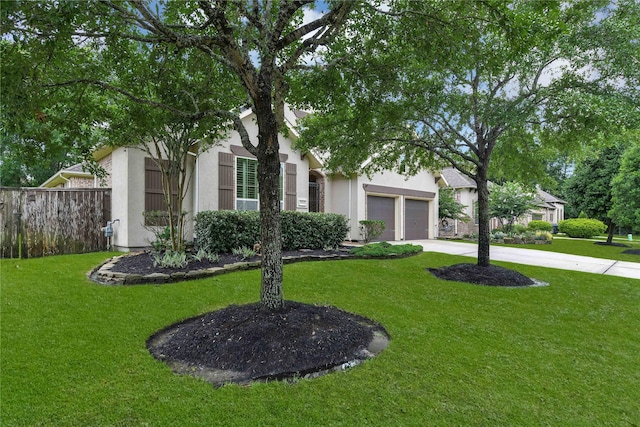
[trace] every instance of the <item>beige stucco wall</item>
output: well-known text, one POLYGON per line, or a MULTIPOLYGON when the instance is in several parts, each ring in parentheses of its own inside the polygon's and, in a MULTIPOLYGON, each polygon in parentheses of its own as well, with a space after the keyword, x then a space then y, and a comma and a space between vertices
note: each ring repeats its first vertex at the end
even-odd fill
MULTIPOLYGON (((196 194, 197 204, 193 209, 197 212, 211 210, 218 210, 219 206, 218 188, 219 184, 218 172, 219 152, 230 152, 230 145, 243 146, 238 132, 231 131, 227 140, 211 148, 199 156, 197 164, 196 178, 197 182, 196 194)), ((292 149, 293 138, 296 136, 292 132, 289 137, 281 134, 279 136, 280 153, 287 155, 286 163, 292 163, 297 165, 296 176, 296 194, 297 200, 296 211, 308 211, 308 200, 309 196, 308 185, 309 162, 307 158, 301 158, 301 152, 292 149)), ((251 140, 256 146, 258 142, 258 131, 253 115, 247 115, 242 119, 251 140)))
MULTIPOLYGON (((113 244, 116 250, 136 250, 149 247, 154 238, 154 232, 145 228, 143 213, 145 209, 145 169, 144 158, 150 156, 141 148, 117 148, 112 153, 112 220, 120 220, 114 224, 114 239, 113 244)), ((193 234, 193 217, 192 212, 193 196, 192 191, 188 191, 184 201, 183 209, 187 212, 185 232, 186 240, 190 241, 193 234)))
POLYGON ((367 219, 367 195, 377 195, 394 198, 395 207, 395 240, 405 240, 405 215, 404 208, 406 199, 425 200, 429 202, 428 234, 430 238, 435 238, 438 232, 437 227, 438 222, 437 217, 438 208, 437 197, 439 187, 433 174, 427 171, 423 171, 413 177, 406 177, 395 172, 377 173, 370 178, 363 176, 354 176, 350 178, 339 175, 331 175, 327 180, 326 201, 326 212, 341 213, 349 218, 349 231, 348 240, 361 240, 359 221, 367 219), (378 193, 365 191, 364 184, 411 190, 416 190, 435 193, 434 198, 428 198, 412 197, 399 194, 378 193))

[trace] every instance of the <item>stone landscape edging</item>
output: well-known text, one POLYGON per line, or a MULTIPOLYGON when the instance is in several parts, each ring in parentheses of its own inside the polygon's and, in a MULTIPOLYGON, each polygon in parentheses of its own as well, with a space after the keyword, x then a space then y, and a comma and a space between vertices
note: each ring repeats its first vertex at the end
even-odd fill
MULTIPOLYGON (((121 285, 156 284, 161 284, 206 278, 228 273, 234 271, 247 270, 260 268, 261 264, 261 260, 253 261, 243 261, 231 264, 227 264, 221 267, 213 267, 205 269, 194 270, 187 272, 177 272, 169 274, 163 273, 151 273, 146 275, 117 272, 111 271, 119 259, 128 256, 140 254, 140 252, 135 253, 128 253, 113 257, 92 270, 88 274, 89 279, 99 284, 120 286, 121 285)), ((351 259, 365 259, 374 258, 378 259, 389 258, 400 258, 419 254, 415 253, 413 254, 393 254, 382 257, 361 256, 346 254, 313 255, 287 256, 283 257, 283 264, 287 264, 305 261, 321 261, 351 259)))

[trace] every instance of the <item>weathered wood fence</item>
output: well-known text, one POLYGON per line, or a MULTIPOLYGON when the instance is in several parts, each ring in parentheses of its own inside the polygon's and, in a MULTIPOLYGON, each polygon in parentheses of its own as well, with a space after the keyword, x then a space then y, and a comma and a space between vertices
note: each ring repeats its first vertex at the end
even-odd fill
POLYGON ((106 239, 101 229, 111 217, 111 189, 53 189, 31 188, 12 188, 0 187, 0 217, 1 247, 0 258, 27 258, 53 255, 92 252, 106 249, 106 239))

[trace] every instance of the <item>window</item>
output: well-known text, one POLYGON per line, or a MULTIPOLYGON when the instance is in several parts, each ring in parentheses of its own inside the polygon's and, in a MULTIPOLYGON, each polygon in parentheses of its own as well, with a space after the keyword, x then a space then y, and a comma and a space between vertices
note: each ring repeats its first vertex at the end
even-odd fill
POLYGON ((236 164, 236 210, 259 210, 258 199, 257 161, 252 159, 237 157, 236 164))
POLYGON ((478 202, 476 201, 474 201, 473 206, 474 220, 474 224, 477 225, 479 224, 479 219, 478 206, 478 202))
MULTIPOLYGON (((259 210, 259 201, 257 170, 258 160, 240 157, 236 157, 236 210, 259 210)), ((284 164, 281 163, 279 181, 280 208, 283 209, 284 196, 283 183, 283 170, 284 164)))

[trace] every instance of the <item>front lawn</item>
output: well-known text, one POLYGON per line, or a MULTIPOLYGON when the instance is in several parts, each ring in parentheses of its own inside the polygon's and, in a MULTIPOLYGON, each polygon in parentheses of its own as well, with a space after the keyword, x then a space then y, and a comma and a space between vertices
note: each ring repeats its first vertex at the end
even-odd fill
POLYGON ((597 244, 592 240, 575 239, 565 238, 554 238, 552 244, 541 245, 529 244, 501 244, 498 246, 507 246, 517 248, 524 248, 548 251, 576 255, 586 256, 623 261, 636 262, 640 262, 640 255, 628 254, 621 253, 630 248, 640 250, 640 242, 636 241, 635 242, 614 240, 615 243, 622 243, 629 246, 628 248, 622 247, 597 244))
POLYGON ((304 302, 332 305, 382 322, 392 338, 390 345, 381 355, 351 370, 297 383, 266 383, 243 387, 232 385, 216 389, 208 383, 189 376, 178 376, 148 353, 144 343, 153 332, 179 320, 227 306, 258 300, 260 270, 238 272, 202 280, 163 285, 103 286, 87 281, 86 272, 109 256, 103 253, 20 260, 1 260, 1 400, 0 422, 3 426, 64 425, 181 426, 222 425, 234 426, 383 425, 569 425, 640 425, 640 284, 638 280, 509 264, 523 274, 550 283, 548 287, 510 289, 441 281, 424 270, 458 262, 468 262, 468 258, 429 253, 403 259, 309 262, 285 266, 285 298, 304 302))

